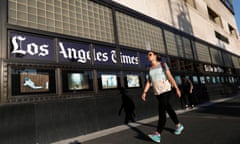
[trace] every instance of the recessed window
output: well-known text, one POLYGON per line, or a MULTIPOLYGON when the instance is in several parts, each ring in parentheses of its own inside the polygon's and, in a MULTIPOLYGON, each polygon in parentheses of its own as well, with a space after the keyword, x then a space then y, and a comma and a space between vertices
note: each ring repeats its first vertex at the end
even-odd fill
POLYGON ((219 33, 215 31, 215 34, 216 38, 228 44, 229 44, 229 42, 228 38, 219 33))
POLYGON ((234 28, 229 24, 228 25, 229 30, 230 34, 231 35, 237 37, 237 33, 235 28, 234 28))
POLYGON ((93 81, 92 72, 90 71, 85 71, 69 70, 65 70, 62 72, 63 86, 63 91, 66 92, 72 92, 85 91, 89 91, 93 90, 93 81))
POLYGON ((55 73, 53 69, 46 69, 28 68, 13 68, 11 69, 12 89, 12 96, 23 95, 29 95, 29 94, 33 95, 37 95, 41 93, 55 93, 56 90, 55 85, 55 73))
POLYGON ((100 90, 116 89, 120 88, 121 82, 120 84, 120 80, 119 73, 117 72, 98 72, 98 83, 100 90))
POLYGON ((207 8, 208 10, 209 19, 215 23, 222 27, 222 24, 221 17, 215 12, 210 8, 209 7, 207 8))

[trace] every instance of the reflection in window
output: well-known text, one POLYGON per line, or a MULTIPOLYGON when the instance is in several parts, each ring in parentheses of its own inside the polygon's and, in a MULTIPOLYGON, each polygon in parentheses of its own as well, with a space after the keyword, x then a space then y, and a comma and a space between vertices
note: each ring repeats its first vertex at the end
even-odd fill
POLYGON ((206 83, 210 84, 211 83, 211 79, 210 76, 207 76, 206 79, 206 83))
POLYGON ((73 92, 85 90, 91 90, 93 89, 92 76, 92 72, 90 71, 76 71, 64 70, 63 73, 62 77, 63 79, 63 91, 66 92, 73 92))
POLYGON ((229 79, 229 83, 233 84, 234 82, 234 77, 230 76, 229 79))
POLYGON ((221 83, 223 83, 224 85, 225 81, 225 80, 223 76, 221 78, 221 83))
POLYGON ((99 87, 101 90, 110 89, 116 89, 120 87, 120 83, 119 74, 115 72, 99 72, 98 75, 98 83, 99 87))
POLYGON ((220 78, 218 75, 216 78, 216 82, 219 83, 221 83, 220 78))
POLYGON ((194 84, 198 84, 198 77, 196 76, 191 77, 193 78, 193 82, 194 84))
POLYGON ((180 76, 178 75, 177 75, 174 77, 177 84, 180 85, 182 84, 182 81, 180 76))
POLYGON ((234 77, 235 83, 239 83, 239 81, 238 77, 234 77))
POLYGON ((117 88, 118 86, 117 79, 117 75, 111 74, 102 74, 101 76, 101 80, 102 88, 104 89, 108 89, 117 88))
POLYGON ((228 85, 229 81, 228 77, 225 77, 225 81, 228 85))
POLYGON ((214 75, 212 78, 212 83, 215 84, 217 83, 216 78, 214 75))
POLYGON ((127 88, 137 88, 141 87, 141 81, 140 74, 128 73, 127 75, 126 73, 124 80, 125 80, 125 84, 127 88))
POLYGON ((201 84, 206 84, 205 77, 204 76, 200 76, 200 80, 201 84))

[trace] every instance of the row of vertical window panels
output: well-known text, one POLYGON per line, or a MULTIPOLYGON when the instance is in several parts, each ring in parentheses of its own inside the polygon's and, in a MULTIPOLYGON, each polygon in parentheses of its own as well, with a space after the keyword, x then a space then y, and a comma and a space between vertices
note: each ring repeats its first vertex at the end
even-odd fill
POLYGON ((195 41, 192 42, 193 44, 191 47, 191 41, 187 38, 166 30, 164 30, 165 37, 168 54, 174 56, 181 57, 189 59, 193 59, 194 56, 197 61, 205 62, 210 63, 218 65, 230 67, 234 66, 236 68, 240 68, 240 60, 239 58, 228 53, 223 53, 222 51, 215 48, 212 48, 205 44, 195 41))
POLYGON ((229 54, 231 53, 222 52, 222 51, 215 48, 209 47, 206 45, 196 42, 195 44, 197 52, 197 60, 204 62, 206 62, 218 65, 229 67, 240 68, 240 59, 236 56, 229 54), (210 50, 210 54, 209 52, 210 50))
POLYGON ((222 51, 214 48, 211 48, 207 45, 200 42, 194 41, 192 46, 190 39, 175 33, 167 30, 163 30, 160 28, 135 18, 127 15, 117 11, 116 15, 118 32, 119 43, 126 46, 135 47, 148 50, 153 50, 157 52, 165 53, 164 44, 164 39, 162 34, 162 30, 164 32, 167 50, 168 54, 174 56, 190 59, 193 59, 194 56, 196 60, 203 62, 216 64, 218 65, 231 67, 233 66, 236 68, 240 67, 239 59, 236 57, 231 57, 231 55, 227 53, 222 53, 222 51))
POLYGON ((240 69, 240 59, 238 57, 234 56, 232 56, 232 58, 233 66, 238 69, 240 69))
POLYGON ((113 21, 112 16, 112 10, 109 8, 101 5, 89 0, 8 0, 8 23, 36 29, 44 30, 52 32, 91 39, 96 40, 113 43, 114 41, 113 21))
POLYGON ((197 58, 196 59, 203 62, 211 63, 211 59, 208 46, 198 42, 196 42, 195 41, 194 46, 196 49, 197 58))
POLYGON ((193 55, 191 45, 191 43, 189 39, 180 35, 174 33, 166 30, 164 30, 165 37, 167 49, 169 55, 181 57, 189 59, 193 59, 193 55))
POLYGON ((119 44, 142 49, 147 50, 152 50, 161 53, 165 53, 165 51, 164 42, 162 34, 162 30, 161 28, 133 17, 120 12, 116 12, 116 16, 117 28, 118 34, 119 44))
POLYGON ((231 55, 227 53, 223 53, 224 66, 225 65, 227 67, 232 67, 233 66, 232 57, 231 55))
POLYGON ((210 48, 210 51, 212 59, 212 63, 218 65, 222 65, 223 67, 224 64, 222 56, 222 52, 221 51, 214 48, 210 48))
POLYGON ((222 53, 221 51, 214 48, 210 48, 211 55, 212 59, 212 63, 215 64, 228 67, 233 67, 239 69, 240 69, 240 59, 236 56, 232 55, 228 53, 224 53, 224 52, 222 53))

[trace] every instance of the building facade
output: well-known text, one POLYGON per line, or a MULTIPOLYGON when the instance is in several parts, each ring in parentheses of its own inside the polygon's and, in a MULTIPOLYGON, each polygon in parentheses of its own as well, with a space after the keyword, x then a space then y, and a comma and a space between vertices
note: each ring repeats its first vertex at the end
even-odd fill
MULTIPOLYGON (((155 98, 150 96, 147 103, 143 103, 140 98, 145 79, 146 68, 149 64, 146 58, 146 54, 149 50, 153 50, 161 54, 163 61, 168 63, 178 84, 181 86, 181 75, 187 75, 194 83, 194 94, 197 104, 234 94, 240 81, 240 42, 231 1, 227 0, 206 0, 202 1, 190 0, 137 0, 56 0, 1 0, 0 20, 0 76, 0 116, 1 123, 0 128, 1 134, 0 143, 49 143, 71 137, 77 136, 122 124, 124 120, 124 114, 118 115, 126 95, 134 102, 137 120, 147 118, 155 115, 156 103, 155 98), (122 94, 124 87, 126 94, 122 94)), ((172 101, 178 109, 180 105, 178 98, 173 98, 172 101)))
POLYGON ((239 35, 235 21, 233 8, 231 0, 212 0, 214 1, 206 0, 202 1, 190 0, 165 0, 161 1, 147 0, 143 0, 140 2, 133 0, 134 1, 118 0, 114 0, 114 1, 131 8, 152 18, 165 23, 179 30, 199 38, 220 48, 222 48, 238 55, 240 54, 239 45, 239 35))

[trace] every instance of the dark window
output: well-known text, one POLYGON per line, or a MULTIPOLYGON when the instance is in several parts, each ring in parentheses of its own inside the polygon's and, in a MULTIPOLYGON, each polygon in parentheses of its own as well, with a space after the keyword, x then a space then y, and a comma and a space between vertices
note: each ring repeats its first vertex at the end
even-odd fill
POLYGON ((222 22, 220 16, 210 8, 208 7, 207 6, 208 11, 209 19, 220 26, 223 27, 222 24, 222 22))
POLYGON ((175 59, 171 59, 171 66, 172 70, 177 71, 181 70, 180 69, 180 64, 179 60, 175 59))
POLYGON ((237 33, 235 28, 234 28, 229 24, 228 23, 229 32, 231 35, 236 37, 237 39, 237 33))
POLYGON ((202 64, 197 64, 197 71, 201 73, 204 73, 206 71, 204 69, 204 65, 202 64))
POLYGON ((229 42, 228 38, 219 33, 215 31, 215 34, 216 38, 228 44, 229 44, 229 42))

